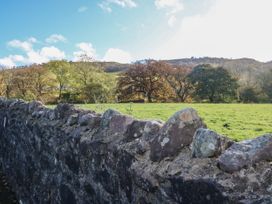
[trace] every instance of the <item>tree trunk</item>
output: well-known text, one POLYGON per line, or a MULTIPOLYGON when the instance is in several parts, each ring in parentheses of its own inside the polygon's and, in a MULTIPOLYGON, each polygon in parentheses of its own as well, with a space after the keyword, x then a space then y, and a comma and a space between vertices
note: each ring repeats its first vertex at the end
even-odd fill
POLYGON ((152 98, 151 93, 148 93, 147 96, 149 104, 150 103, 152 103, 152 98))

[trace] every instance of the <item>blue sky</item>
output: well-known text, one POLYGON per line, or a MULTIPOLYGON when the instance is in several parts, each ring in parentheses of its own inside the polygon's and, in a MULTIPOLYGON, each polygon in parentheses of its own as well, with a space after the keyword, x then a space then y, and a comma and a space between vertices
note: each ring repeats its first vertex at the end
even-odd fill
POLYGON ((86 54, 98 60, 109 61, 129 62, 145 58, 166 59, 172 58, 213 56, 234 58, 245 57, 252 57, 262 61, 272 60, 272 45, 271 40, 272 32, 269 25, 272 18, 271 11, 272 7, 271 0, 45 0, 0 0, 0 24, 1 28, 0 41, 0 64, 4 66, 12 66, 26 64, 47 62, 52 59, 59 59, 78 60, 81 54, 86 54))

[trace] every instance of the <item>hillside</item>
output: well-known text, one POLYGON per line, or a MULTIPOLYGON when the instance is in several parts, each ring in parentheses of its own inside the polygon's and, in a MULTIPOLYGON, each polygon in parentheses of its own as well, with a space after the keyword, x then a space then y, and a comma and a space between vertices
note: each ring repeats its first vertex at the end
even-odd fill
MULTIPOLYGON (((180 59, 164 60, 166 62, 173 65, 179 65, 196 66, 200 64, 210 64, 214 66, 221 66, 226 69, 232 73, 243 75, 245 74, 249 74, 255 76, 267 70, 272 70, 272 61, 266 63, 260 62, 256 60, 248 58, 235 59, 219 58, 203 57, 205 58, 184 58, 180 59)), ((122 64, 114 62, 99 62, 99 64, 103 67, 106 72, 120 72, 124 71, 129 68, 130 64, 122 64)))

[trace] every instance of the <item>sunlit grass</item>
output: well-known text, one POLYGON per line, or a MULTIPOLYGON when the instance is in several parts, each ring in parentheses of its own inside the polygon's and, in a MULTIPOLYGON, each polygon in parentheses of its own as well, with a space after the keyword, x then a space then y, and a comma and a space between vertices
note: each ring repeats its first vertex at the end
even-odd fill
POLYGON ((219 133, 227 136, 235 140, 242 140, 256 137, 266 133, 272 133, 272 104, 187 104, 167 103, 139 104, 132 103, 128 104, 86 104, 78 105, 80 108, 93 110, 97 112, 102 112, 109 108, 115 109, 125 114, 132 115, 136 118, 141 119, 159 119, 165 121, 177 111, 187 107, 191 107, 197 110, 199 114, 204 120, 210 129, 214 130, 219 133))

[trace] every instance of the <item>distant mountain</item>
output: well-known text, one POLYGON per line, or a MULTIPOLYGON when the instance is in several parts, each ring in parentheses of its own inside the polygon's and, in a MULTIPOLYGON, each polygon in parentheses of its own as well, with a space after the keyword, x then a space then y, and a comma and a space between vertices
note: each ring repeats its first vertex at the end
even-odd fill
POLYGON ((186 65, 195 66, 201 64, 210 64, 214 66, 221 66, 231 72, 237 72, 235 71, 244 72, 262 72, 268 69, 272 69, 272 62, 264 63, 258 61, 253 59, 247 58, 236 59, 216 58, 204 57, 206 58, 188 58, 180 59, 166 60, 167 63, 174 65, 186 65))
MULTIPOLYGON (((240 72, 253 72, 259 73, 263 72, 267 70, 272 70, 272 61, 266 63, 260 62, 256 60, 248 58, 235 59, 219 58, 203 57, 205 58, 184 58, 180 59, 164 60, 166 62, 173 65, 177 65, 196 66, 202 64, 210 64, 213 66, 221 66, 229 71, 233 73, 240 72)), ((108 72, 121 72, 126 70, 132 65, 130 64, 122 64, 114 62, 100 62, 102 67, 104 67, 105 71, 108 72)))

